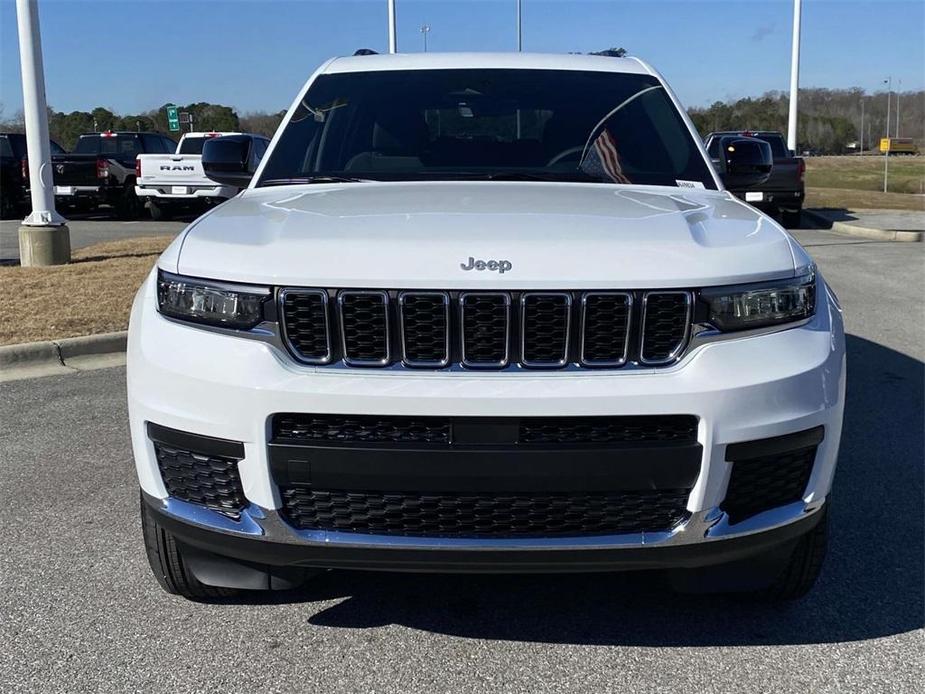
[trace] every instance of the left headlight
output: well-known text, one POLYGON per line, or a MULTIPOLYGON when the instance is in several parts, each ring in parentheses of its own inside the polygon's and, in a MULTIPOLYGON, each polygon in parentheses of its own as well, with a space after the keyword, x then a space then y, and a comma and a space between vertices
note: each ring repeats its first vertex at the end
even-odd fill
POLYGON ((700 298, 707 303, 710 323, 720 330, 727 331, 744 330, 799 321, 814 316, 816 303, 816 274, 814 268, 795 278, 754 284, 709 288, 700 291, 700 298))
POLYGON ((249 285, 243 285, 185 277, 159 271, 157 289, 158 308, 161 313, 172 318, 208 325, 236 329, 249 329, 263 321, 263 305, 271 296, 271 288, 249 285))

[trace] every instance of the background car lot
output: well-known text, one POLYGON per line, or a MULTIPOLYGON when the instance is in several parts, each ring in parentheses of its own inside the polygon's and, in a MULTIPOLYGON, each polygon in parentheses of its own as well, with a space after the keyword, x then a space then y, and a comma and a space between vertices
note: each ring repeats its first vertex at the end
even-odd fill
MULTIPOLYGON (((654 575, 516 576, 440 576, 330 572, 302 593, 201 606, 163 594, 149 577, 139 539, 136 487, 125 419, 123 369, 111 369, 0 385, 0 521, 5 533, 0 648, 0 690, 53 691, 175 690, 450 691, 919 691, 922 666, 922 606, 925 595, 923 516, 923 362, 921 290, 925 277, 922 245, 871 242, 811 230, 796 233, 815 257, 846 309, 850 377, 842 453, 835 487, 831 554, 816 590, 789 608, 755 606, 729 599, 672 596, 654 575)), ((135 223, 130 235, 144 234, 150 223, 135 223)))

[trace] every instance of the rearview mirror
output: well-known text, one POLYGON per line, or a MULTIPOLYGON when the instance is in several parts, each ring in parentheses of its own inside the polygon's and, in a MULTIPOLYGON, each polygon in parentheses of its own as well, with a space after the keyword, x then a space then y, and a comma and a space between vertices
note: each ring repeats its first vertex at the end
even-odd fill
POLYGON ((726 187, 732 189, 738 189, 758 185, 765 182, 769 178, 773 164, 773 157, 769 143, 755 138, 724 138, 721 145, 720 154, 720 175, 726 187))
POLYGON ((253 176, 256 167, 252 155, 252 138, 240 134, 209 139, 204 143, 202 151, 202 164, 205 175, 210 179, 221 184, 245 188, 253 176))

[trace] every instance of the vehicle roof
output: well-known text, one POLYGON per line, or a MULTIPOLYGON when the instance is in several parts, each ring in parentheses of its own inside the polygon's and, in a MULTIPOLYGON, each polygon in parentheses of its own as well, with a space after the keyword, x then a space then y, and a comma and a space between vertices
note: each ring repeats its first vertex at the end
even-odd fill
POLYGON ((741 130, 715 131, 708 134, 708 136, 731 135, 742 135, 746 134, 751 135, 777 135, 783 137, 783 135, 780 131, 762 130, 743 129, 741 130))
POLYGON ((187 132, 182 134, 181 138, 197 137, 220 136, 241 135, 248 134, 237 131, 194 131, 192 132, 187 132))
POLYGON ((100 136, 106 133, 113 136, 122 135, 141 135, 145 134, 154 135, 166 136, 165 134, 158 131, 99 131, 95 132, 80 133, 80 137, 87 137, 100 136))
POLYGON ((507 53, 408 53, 363 55, 337 58, 328 63, 323 74, 399 70, 451 69, 477 68, 570 70, 612 72, 640 74, 655 74, 641 61, 632 57, 618 58, 605 56, 573 54, 507 53))

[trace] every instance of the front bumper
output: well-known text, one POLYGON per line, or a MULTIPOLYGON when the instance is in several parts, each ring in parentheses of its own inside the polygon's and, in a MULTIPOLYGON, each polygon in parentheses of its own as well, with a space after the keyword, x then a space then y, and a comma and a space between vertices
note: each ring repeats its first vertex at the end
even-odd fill
POLYGON ((820 281, 817 315, 806 325, 772 334, 701 344, 670 368, 601 372, 383 372, 305 367, 269 344, 192 328, 165 319, 156 312, 153 274, 139 293, 133 306, 128 349, 128 386, 131 433, 139 481, 149 505, 182 540, 204 550, 264 563, 426 570, 591 570, 595 568, 643 568, 657 565, 694 566, 728 560, 789 539, 810 526, 829 493, 838 451, 845 388, 843 327, 839 308, 820 281), (690 414, 698 418, 697 439, 703 457, 687 502, 688 519, 667 532, 594 536, 525 538, 456 538, 414 537, 296 529, 280 513, 283 503, 272 470, 268 443, 271 416, 280 412, 477 417, 559 417, 690 414), (802 432, 817 427, 826 430, 801 499, 733 524, 721 509, 733 465, 725 459, 729 445, 802 432), (243 443, 243 459, 237 465, 248 506, 237 521, 205 508, 168 497, 146 427, 148 422, 178 430, 243 443))

